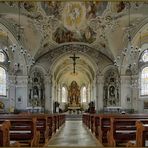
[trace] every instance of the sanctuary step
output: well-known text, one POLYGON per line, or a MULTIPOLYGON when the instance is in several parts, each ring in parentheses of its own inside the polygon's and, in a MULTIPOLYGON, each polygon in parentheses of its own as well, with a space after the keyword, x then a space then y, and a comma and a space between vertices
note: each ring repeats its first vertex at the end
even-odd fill
POLYGON ((82 114, 67 114, 66 116, 66 120, 69 121, 81 121, 82 119, 82 114))

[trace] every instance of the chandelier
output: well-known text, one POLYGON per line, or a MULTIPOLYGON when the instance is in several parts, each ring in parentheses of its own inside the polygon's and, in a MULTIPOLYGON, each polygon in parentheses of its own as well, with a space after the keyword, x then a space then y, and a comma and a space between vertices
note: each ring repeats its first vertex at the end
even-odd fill
MULTIPOLYGON (((24 28, 21 28, 21 9, 20 0, 18 3, 18 18, 17 33, 17 45, 15 44, 9 45, 9 36, 7 31, 6 38, 6 47, 2 48, 1 51, 6 51, 4 52, 12 51, 13 56, 16 53, 14 52, 18 52, 24 57, 26 65, 27 71, 28 72, 29 67, 31 67, 34 63, 35 65, 35 61, 34 59, 30 54, 21 44, 22 30, 24 28)), ((14 72, 17 72, 20 68, 20 63, 14 63, 14 72)), ((8 63, 12 62, 9 59, 8 63)))
POLYGON ((121 54, 119 57, 118 55, 115 61, 114 59, 114 64, 115 66, 120 67, 120 71, 121 73, 121 69, 123 66, 123 61, 125 57, 126 56, 128 60, 127 63, 128 61, 128 65, 127 67, 128 69, 132 69, 136 67, 136 61, 138 57, 140 52, 141 52, 141 31, 140 34, 140 38, 139 47, 137 46, 132 45, 131 29, 132 28, 131 21, 131 15, 130 17, 131 11, 131 5, 129 1, 128 4, 128 32, 127 39, 128 43, 126 48, 123 49, 121 54))

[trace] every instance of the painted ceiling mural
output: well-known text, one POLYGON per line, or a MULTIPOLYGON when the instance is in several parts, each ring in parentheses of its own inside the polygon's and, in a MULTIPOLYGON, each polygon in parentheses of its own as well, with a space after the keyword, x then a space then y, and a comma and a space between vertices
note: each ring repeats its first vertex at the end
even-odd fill
POLYGON ((91 27, 89 22, 93 19, 102 14, 105 9, 107 5, 107 2, 71 2, 67 3, 61 2, 42 2, 42 6, 45 11, 47 15, 53 16, 55 18, 59 20, 60 25, 58 26, 53 34, 52 39, 58 43, 71 42, 85 42, 90 43, 94 42, 96 38, 96 34, 95 30, 91 27))
MULTIPOLYGON (((127 37, 128 21, 125 17, 129 16, 128 15, 128 2, 120 1, 121 2, 93 1, 84 1, 86 2, 78 1, 67 2, 61 1, 47 1, 43 2, 20 1, 21 13, 21 26, 23 29, 22 38, 27 46, 30 41, 28 49, 36 50, 36 55, 38 57, 53 49, 57 48, 61 44, 68 44, 72 42, 76 42, 86 44, 108 56, 111 57, 111 54, 115 51, 108 51, 110 50, 120 50, 124 43, 123 39, 127 37), (115 36, 117 40, 112 41, 115 36)), ((18 29, 18 2, 11 2, 0 2, 1 19, 2 18, 10 24, 16 33, 18 29), (5 13, 5 10, 11 11, 5 13)), ((133 20, 131 17, 131 23, 134 29, 135 25, 141 22, 146 17, 148 8, 147 10, 148 2, 143 2, 139 3, 134 1, 131 5, 131 13, 133 13, 133 20)))

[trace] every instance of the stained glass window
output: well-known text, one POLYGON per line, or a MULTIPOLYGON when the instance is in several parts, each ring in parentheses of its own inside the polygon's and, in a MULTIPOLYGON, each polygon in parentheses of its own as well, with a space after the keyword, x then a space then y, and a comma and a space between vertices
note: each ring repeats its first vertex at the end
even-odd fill
POLYGON ((4 68, 0 67, 0 95, 6 96, 6 72, 4 68))
POLYGON ((67 91, 65 87, 62 87, 62 102, 66 102, 67 100, 67 91))
POLYGON ((86 102, 86 88, 85 85, 82 89, 82 102, 86 102))
POLYGON ((0 62, 4 62, 5 60, 5 56, 1 51, 0 53, 0 62))

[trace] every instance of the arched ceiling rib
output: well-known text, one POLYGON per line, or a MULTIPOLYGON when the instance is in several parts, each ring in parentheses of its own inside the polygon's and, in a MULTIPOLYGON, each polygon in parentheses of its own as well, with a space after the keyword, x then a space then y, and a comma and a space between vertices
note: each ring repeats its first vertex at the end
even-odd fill
MULTIPOLYGON (((45 62, 46 64, 48 59, 50 64, 54 61, 53 57, 59 57, 55 53, 62 54, 64 53, 61 51, 57 51, 57 49, 66 51, 67 50, 60 47, 66 45, 66 49, 70 44, 81 45, 93 50, 86 53, 97 63, 100 62, 101 65, 102 59, 108 56, 106 64, 114 60, 117 56, 121 54, 123 48, 125 48, 127 40, 128 18, 129 17, 128 10, 128 3, 122 1, 118 2, 84 1, 86 2, 78 1, 74 2, 60 1, 50 1, 40 2, 42 1, 35 2, 25 1, 21 1, 20 4, 21 7, 20 12, 21 12, 20 17, 21 22, 20 23, 22 30, 22 43, 27 50, 34 56, 37 61, 41 62, 43 58, 47 58, 45 62), (101 57, 98 56, 101 52, 101 57)), ((0 2, 0 12, 1 20, 5 21, 10 31, 16 34, 15 38, 17 39, 18 28, 19 22, 18 15, 18 1, 14 2, 0 2)), ((132 26, 131 31, 133 33, 140 29, 137 26, 147 17, 148 11, 148 4, 144 2, 131 2, 131 22, 132 26)), ((144 36, 144 40, 148 40, 144 36)), ((138 41, 139 37, 136 37, 138 41)))

